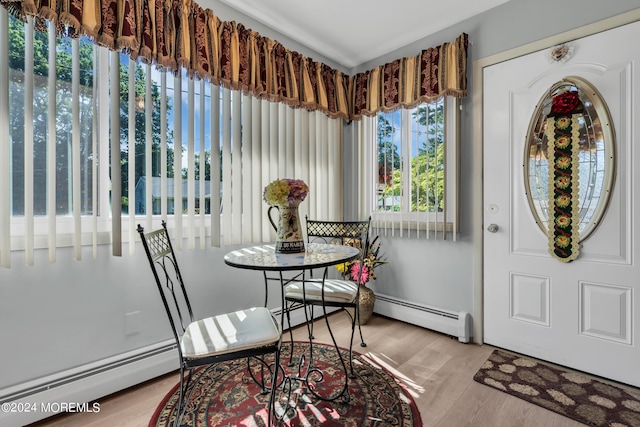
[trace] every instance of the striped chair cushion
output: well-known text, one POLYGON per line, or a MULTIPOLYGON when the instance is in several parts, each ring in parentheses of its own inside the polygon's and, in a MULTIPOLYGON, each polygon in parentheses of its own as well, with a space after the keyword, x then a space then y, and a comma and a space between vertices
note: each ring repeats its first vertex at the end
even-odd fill
POLYGON ((261 307, 252 308, 207 318, 191 323, 187 328, 181 340, 181 346, 185 359, 191 359, 219 355, 268 345, 277 343, 280 338, 280 328, 278 323, 267 308, 261 307))
MULTIPOLYGON (((332 279, 327 279, 324 283, 324 298, 325 302, 333 302, 342 303, 355 301, 357 293, 357 285, 352 281, 332 279)), ((322 281, 314 281, 305 281, 304 288, 306 295, 305 301, 322 301, 322 281)), ((303 300, 303 282, 293 282, 285 287, 285 297, 302 301, 303 300)))

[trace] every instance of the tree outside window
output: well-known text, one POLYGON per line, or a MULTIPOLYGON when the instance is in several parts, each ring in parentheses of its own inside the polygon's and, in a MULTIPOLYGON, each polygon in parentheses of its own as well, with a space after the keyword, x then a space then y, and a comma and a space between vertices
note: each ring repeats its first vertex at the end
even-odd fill
POLYGON ((444 210, 445 156, 444 128, 445 124, 444 103, 441 99, 427 104, 423 104, 412 110, 400 110, 390 113, 378 113, 377 142, 378 149, 377 162, 378 177, 377 182, 377 210, 388 212, 440 212, 444 210))

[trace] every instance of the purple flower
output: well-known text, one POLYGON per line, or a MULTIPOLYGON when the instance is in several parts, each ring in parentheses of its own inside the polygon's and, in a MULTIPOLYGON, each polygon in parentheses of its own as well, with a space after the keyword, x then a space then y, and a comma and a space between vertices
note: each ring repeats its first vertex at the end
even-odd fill
POLYGON ((308 193, 309 189, 306 183, 302 180, 284 178, 286 179, 277 179, 265 187, 263 195, 265 201, 271 205, 284 206, 296 206, 305 199, 308 193))

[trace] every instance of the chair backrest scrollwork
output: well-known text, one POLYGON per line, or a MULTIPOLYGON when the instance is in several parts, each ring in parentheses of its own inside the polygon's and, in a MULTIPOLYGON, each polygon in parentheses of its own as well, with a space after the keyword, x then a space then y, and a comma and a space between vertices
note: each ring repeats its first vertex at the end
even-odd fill
POLYGON ((355 247, 360 250, 359 260, 362 261, 367 255, 367 251, 369 247, 369 242, 370 218, 365 221, 328 221, 312 220, 306 217, 306 223, 307 241, 310 243, 317 242, 342 244, 355 247))
POLYGON ((180 344, 180 338, 189 324, 194 321, 193 313, 190 302, 167 229, 166 222, 162 221, 162 228, 146 233, 141 225, 136 228, 139 233, 161 297, 177 343, 180 344))

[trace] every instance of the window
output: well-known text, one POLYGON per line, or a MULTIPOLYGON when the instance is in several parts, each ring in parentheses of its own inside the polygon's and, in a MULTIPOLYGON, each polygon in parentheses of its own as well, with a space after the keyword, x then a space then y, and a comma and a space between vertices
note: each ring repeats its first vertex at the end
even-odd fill
POLYGON ((275 235, 267 219, 261 190, 275 178, 288 177, 304 179, 310 186, 312 196, 301 208, 304 214, 338 220, 342 212, 342 119, 331 119, 320 112, 310 112, 263 100, 192 78, 183 71, 174 76, 148 64, 141 64, 128 56, 99 47, 86 38, 72 39, 57 37, 52 26, 45 32, 35 32, 32 17, 27 24, 0 13, 0 140, 10 140, 9 148, 0 147, 0 265, 9 266, 10 250, 24 250, 27 264, 32 264, 34 248, 49 248, 50 262, 55 260, 55 247, 72 246, 78 260, 85 245, 112 244, 117 256, 121 242, 128 242, 131 254, 138 239, 135 226, 158 227, 161 219, 166 219, 173 230, 176 246, 180 247, 184 236, 189 247, 194 248, 198 237, 201 244, 235 244, 274 240, 275 235))
POLYGON ((90 215, 92 211, 93 151, 92 143, 93 99, 93 45, 82 39, 73 43, 68 39, 57 39, 55 51, 51 53, 55 62, 55 68, 50 76, 48 35, 44 33, 35 33, 34 49, 32 53, 34 60, 28 69, 25 59, 25 33, 20 28, 24 24, 11 18, 9 46, 9 124, 11 136, 12 167, 11 176, 13 187, 11 202, 13 216, 24 216, 26 207, 38 216, 47 215, 46 185, 48 167, 54 166, 53 176, 56 182, 55 212, 59 215, 71 215, 72 211, 73 184, 71 180, 73 166, 72 145, 78 143, 81 151, 80 170, 80 212, 90 215), (30 180, 33 193, 32 206, 27 207, 24 196, 32 191, 25 188, 25 180, 30 180), (73 50, 78 51, 85 60, 74 72, 73 50), (52 137, 55 141, 55 150, 51 165, 47 164, 49 144, 52 137), (75 114, 79 127, 73 130, 72 119, 75 114), (48 86, 51 81, 55 82, 51 93, 48 86), (25 166, 32 170, 28 177, 25 171, 25 166), (31 119, 28 127, 26 117, 31 119), (55 130, 50 137, 49 130, 55 130))
POLYGON ((609 116, 609 109, 597 89, 584 79, 575 76, 565 78, 551 87, 537 104, 535 112, 531 119, 528 132, 524 163, 525 180, 525 189, 531 210, 537 223, 545 235, 549 234, 548 225, 550 217, 559 220, 568 212, 569 208, 549 209, 549 204, 554 202, 553 191, 573 193, 565 189, 571 185, 571 180, 566 180, 566 174, 571 174, 572 168, 554 170, 552 158, 557 158, 554 151, 549 152, 549 146, 553 150, 553 135, 546 134, 553 129, 547 122, 549 117, 554 96, 568 92, 577 94, 583 109, 578 115, 578 130, 579 146, 576 159, 571 161, 578 166, 575 172, 577 178, 577 199, 572 202, 579 205, 577 217, 572 219, 565 231, 577 230, 581 242, 587 239, 600 223, 608 205, 608 199, 612 192, 615 166, 615 148, 613 122, 609 116), (549 188, 550 175, 556 178, 556 182, 549 188), (551 188, 552 198, 548 197, 551 188), (552 165, 550 172, 548 164, 552 165))
POLYGON ((398 231, 401 235, 408 230, 415 230, 428 236, 446 236, 447 232, 457 231, 457 132, 458 102, 453 98, 440 98, 429 103, 423 103, 414 108, 379 113, 374 117, 364 117, 360 133, 361 143, 367 164, 363 165, 363 177, 367 190, 367 200, 363 205, 371 214, 375 224, 379 227, 387 229, 394 234, 398 231))

